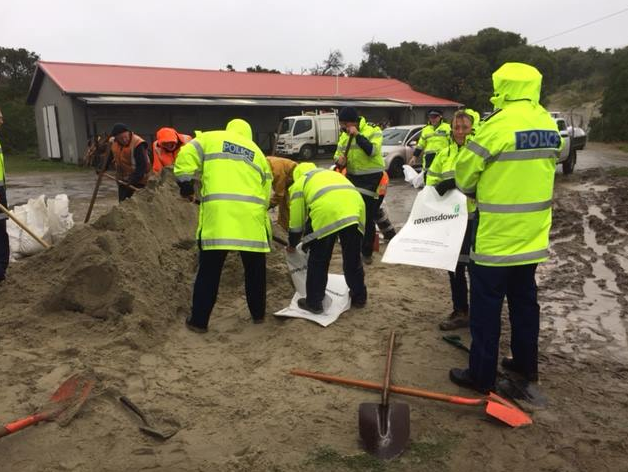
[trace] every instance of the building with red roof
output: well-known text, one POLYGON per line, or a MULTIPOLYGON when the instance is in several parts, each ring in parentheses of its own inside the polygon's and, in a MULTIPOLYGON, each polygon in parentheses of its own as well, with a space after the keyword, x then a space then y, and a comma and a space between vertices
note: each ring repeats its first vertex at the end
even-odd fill
POLYGON ((262 149, 270 149, 274 133, 282 117, 309 112, 336 110, 345 106, 354 106, 370 121, 397 124, 424 123, 427 109, 437 107, 450 116, 460 103, 414 91, 408 84, 394 79, 299 75, 187 69, 51 62, 39 61, 26 102, 35 106, 40 156, 78 163, 83 156, 90 138, 107 133, 115 122, 122 122, 151 142, 156 130, 163 126, 171 126, 189 135, 194 131, 223 128, 232 117, 241 117, 251 123, 256 140, 262 149))

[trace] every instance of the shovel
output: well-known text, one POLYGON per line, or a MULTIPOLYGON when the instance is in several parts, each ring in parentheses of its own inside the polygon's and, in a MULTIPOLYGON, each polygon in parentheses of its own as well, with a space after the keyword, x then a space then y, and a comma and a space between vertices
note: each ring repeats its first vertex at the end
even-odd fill
MULTIPOLYGON (((548 402, 547 398, 534 383, 498 372, 497 375, 497 383, 496 387, 499 392, 515 401, 521 400, 538 408, 545 408, 548 402)), ((467 352, 471 351, 462 341, 460 335, 447 335, 442 337, 443 340, 456 347, 467 352)))
POLYGON ((359 431, 365 450, 380 459, 392 459, 402 453, 408 441, 410 432, 410 417, 409 406, 404 403, 389 403, 389 398, 392 356, 395 338, 394 330, 390 336, 385 373, 381 404, 373 403, 363 403, 359 405, 359 431))
POLYGON ((163 431, 157 429, 153 427, 142 410, 129 399, 125 396, 119 397, 120 402, 128 408, 139 417, 143 424, 139 428, 140 431, 148 435, 161 440, 167 440, 176 434, 179 430, 174 429, 163 431))
POLYGON ((39 412, 22 419, 12 422, 0 427, 0 437, 9 435, 27 427, 38 423, 42 421, 51 421, 56 420, 62 425, 66 425, 74 416, 78 412, 90 393, 94 385, 94 380, 86 378, 78 374, 75 374, 62 383, 50 398, 46 406, 39 412))
MULTIPOLYGON (((391 385, 389 391, 396 393, 462 405, 486 407, 486 413, 491 416, 507 424, 512 427, 519 427, 533 423, 530 416, 503 398, 492 392, 486 396, 478 398, 472 398, 449 395, 413 388, 391 385)), ((291 369, 291 374, 329 382, 375 390, 382 390, 383 386, 379 383, 340 377, 297 369, 291 369)))

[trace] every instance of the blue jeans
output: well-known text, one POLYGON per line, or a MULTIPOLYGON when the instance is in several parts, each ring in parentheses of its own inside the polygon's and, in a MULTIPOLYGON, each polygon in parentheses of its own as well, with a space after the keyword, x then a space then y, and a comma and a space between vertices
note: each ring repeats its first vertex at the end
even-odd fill
POLYGON ((501 313, 504 297, 508 299, 509 315, 511 326, 511 350, 514 362, 523 373, 536 374, 538 370, 538 343, 540 311, 537 301, 537 286, 535 280, 536 264, 502 267, 493 267, 478 265, 472 262, 470 266, 471 293, 470 304, 470 328, 472 339, 471 350, 469 358, 469 368, 472 379, 478 388, 492 389, 495 383, 497 370, 501 324, 501 313))

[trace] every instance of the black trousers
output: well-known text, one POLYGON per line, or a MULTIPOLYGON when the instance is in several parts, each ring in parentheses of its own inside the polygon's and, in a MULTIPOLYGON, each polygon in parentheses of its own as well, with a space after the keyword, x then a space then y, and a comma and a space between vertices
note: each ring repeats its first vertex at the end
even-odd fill
MULTIPOLYGON (((8 216, 0 211, 0 281, 4 280, 9 261, 10 254, 9 239, 6 227, 7 224, 8 216)), ((0 189, 0 202, 4 206, 8 208, 8 205, 6 195, 6 189, 3 185, 0 189)))
MULTIPOLYGON (((362 193, 361 194, 365 204, 365 230, 362 245, 362 254, 365 256, 371 256, 373 251, 373 245, 375 234, 375 224, 377 217, 377 212, 380 204, 379 199, 362 193)), ((352 175, 348 174, 347 177, 358 189, 362 189, 372 193, 377 197, 377 191, 383 172, 377 172, 379 173, 360 175, 352 175)))
POLYGON ((501 328, 501 313, 504 296, 508 301, 509 317, 511 325, 511 350, 515 364, 526 374, 536 374, 538 370, 538 343, 540 311, 537 301, 537 286, 535 280, 536 264, 502 267, 481 266, 471 262, 470 267, 471 284, 470 325, 472 341, 469 359, 469 367, 471 376, 479 388, 490 389, 495 384, 499 352, 499 343, 501 328))
MULTIPOLYGON (((129 188, 129 187, 119 184, 118 185, 118 194, 119 202, 121 202, 133 196, 135 192, 135 190, 129 188)), ((134 184, 133 186, 139 188, 137 189, 144 188, 144 185, 140 184, 134 184)))
MULTIPOLYGON (((193 291, 192 324, 199 326, 207 326, 209 319, 217 298, 222 269, 229 250, 201 250, 199 256, 199 265, 193 291)), ((266 253, 239 251, 244 268, 246 297, 249 310, 253 319, 260 319, 264 318, 266 307, 266 253)))
POLYGON ((460 253, 460 258, 456 268, 455 272, 448 272, 450 281, 453 309, 459 311, 468 311, 469 307, 466 271, 468 268, 468 264, 471 242, 471 237, 473 229, 473 220, 468 220, 466 229, 460 253))
POLYGON ((366 303, 367 293, 364 281, 364 271, 360 255, 362 236, 357 225, 351 225, 323 238, 315 240, 310 244, 306 283, 307 303, 312 308, 322 308, 322 304, 328 279, 328 271, 336 239, 339 236, 342 250, 344 276, 350 291, 350 297, 357 303, 366 303))

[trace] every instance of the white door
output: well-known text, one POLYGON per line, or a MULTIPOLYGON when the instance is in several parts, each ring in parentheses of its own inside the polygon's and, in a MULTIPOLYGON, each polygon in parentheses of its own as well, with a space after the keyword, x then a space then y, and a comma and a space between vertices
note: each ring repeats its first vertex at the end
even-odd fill
POLYGON ((61 159, 61 152, 59 135, 57 123, 56 110, 56 106, 52 105, 44 106, 42 110, 43 112, 44 128, 47 153, 47 157, 51 159, 61 159))

